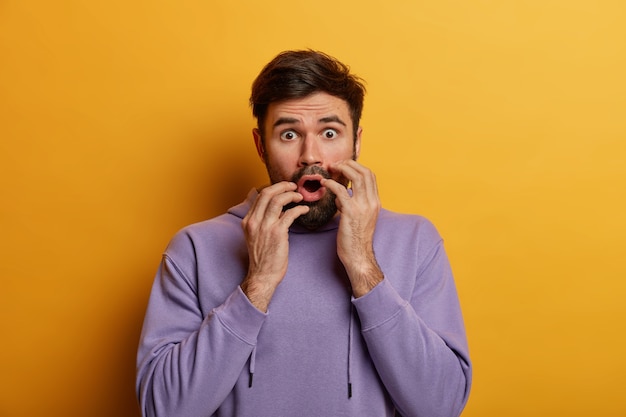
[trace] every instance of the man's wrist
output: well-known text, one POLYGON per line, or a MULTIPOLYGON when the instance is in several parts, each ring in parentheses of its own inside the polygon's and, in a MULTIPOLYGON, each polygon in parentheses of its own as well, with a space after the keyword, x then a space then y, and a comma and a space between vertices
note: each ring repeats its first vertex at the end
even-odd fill
POLYGON ((256 308, 265 313, 267 312, 270 302, 274 292, 275 288, 268 285, 260 284, 250 277, 246 277, 240 286, 243 292, 250 301, 256 308))
POLYGON ((384 275, 375 259, 360 263, 356 263, 356 268, 352 269, 346 268, 351 283, 353 295, 358 298, 366 294, 383 281, 384 275))

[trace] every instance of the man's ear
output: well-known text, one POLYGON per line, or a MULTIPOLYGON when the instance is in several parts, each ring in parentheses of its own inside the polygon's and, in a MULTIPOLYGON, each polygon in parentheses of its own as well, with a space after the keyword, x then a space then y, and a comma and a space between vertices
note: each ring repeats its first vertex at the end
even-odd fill
POLYGON ((361 126, 358 127, 354 146, 354 160, 357 160, 360 154, 361 144, 361 140, 362 132, 363 130, 361 126))
POLYGON ((260 130, 258 128, 254 128, 252 131, 256 149, 259 156, 264 163, 265 163, 266 159, 265 147, 262 139, 260 130))

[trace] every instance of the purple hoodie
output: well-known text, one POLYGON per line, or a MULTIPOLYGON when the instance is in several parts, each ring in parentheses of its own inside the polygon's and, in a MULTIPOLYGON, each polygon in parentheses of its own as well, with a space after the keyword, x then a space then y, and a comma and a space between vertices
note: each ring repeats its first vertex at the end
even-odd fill
POLYGON ((314 232, 293 225, 289 231, 289 270, 274 294, 267 315, 256 309, 238 287, 247 273, 248 255, 241 222, 258 193, 253 190, 245 202, 230 209, 227 214, 185 228, 174 237, 165 252, 153 286, 139 346, 137 362, 137 391, 143 415, 176 417, 199 416, 249 416, 253 417, 302 416, 391 416, 452 417, 460 414, 468 398, 471 382, 471 368, 463 322, 453 278, 441 239, 433 225, 422 217, 381 210, 375 234, 374 251, 386 279, 369 293, 357 300, 352 297, 346 273, 336 254, 336 235, 339 217, 314 232))

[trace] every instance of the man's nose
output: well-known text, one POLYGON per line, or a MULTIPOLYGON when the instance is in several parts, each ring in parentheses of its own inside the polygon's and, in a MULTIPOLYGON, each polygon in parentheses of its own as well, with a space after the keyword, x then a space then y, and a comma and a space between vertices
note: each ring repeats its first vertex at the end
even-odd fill
POLYGON ((300 166, 305 166, 322 165, 322 158, 317 138, 309 134, 302 142, 302 147, 299 162, 300 166))

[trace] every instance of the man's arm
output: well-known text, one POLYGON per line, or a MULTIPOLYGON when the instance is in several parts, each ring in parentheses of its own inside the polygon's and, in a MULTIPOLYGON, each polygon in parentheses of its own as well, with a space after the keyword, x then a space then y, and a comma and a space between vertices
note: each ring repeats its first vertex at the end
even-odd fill
POLYGON ((441 240, 430 251, 415 280, 416 284, 412 294, 400 295, 393 286, 390 279, 386 279, 368 294, 353 301, 362 325, 362 333, 368 347, 368 351, 384 384, 401 415, 410 416, 455 417, 460 414, 468 398, 471 384, 471 367, 462 316, 454 283, 441 240))
MULTIPOLYGON (((186 275, 175 259, 180 259, 177 253, 169 253, 164 256, 152 289, 139 346, 137 358, 137 391, 143 416, 176 416, 185 417, 211 415, 217 410, 235 385, 256 343, 258 334, 266 316, 254 307, 238 287, 227 298, 222 305, 215 308, 204 318, 196 295, 198 290, 194 278, 186 275)), ((190 246, 187 235, 179 234, 173 240, 171 246, 190 246)), ((184 251, 193 253, 193 249, 187 247, 184 251)))
POLYGON ((337 195, 337 206, 342 215, 337 238, 338 254, 347 272, 355 298, 354 303, 362 323, 362 332, 373 362, 384 384, 402 416, 458 416, 466 402, 471 381, 471 373, 462 318, 454 284, 445 252, 437 235, 432 255, 421 270, 417 287, 409 300, 403 299, 383 276, 374 253, 373 238, 380 206, 374 173, 354 161, 343 161, 330 168, 352 181, 352 196, 343 186, 332 180, 326 180, 322 183, 337 195))
MULTIPOLYGON (((223 304, 213 310, 205 317, 200 310, 196 277, 184 272, 189 265, 194 265, 196 260, 189 257, 196 251, 194 245, 184 233, 178 234, 170 245, 155 279, 144 323, 138 354, 137 390, 144 416, 191 416, 212 415, 220 406, 236 384, 252 352, 274 291, 286 273, 288 250, 288 229, 296 217, 309 210, 307 206, 298 206, 283 212, 283 205, 301 200, 302 196, 294 192, 295 184, 284 182, 265 188, 260 194, 242 222, 249 254, 249 270, 243 282, 227 298, 223 304), (183 259, 181 265, 177 264, 177 259, 183 259)), ((220 279, 216 276, 203 279, 220 279)))
POLYGON ((329 179, 322 180, 322 185, 328 188, 337 196, 336 203, 341 216, 337 239, 337 253, 346 270, 355 297, 361 297, 370 291, 384 279, 383 274, 376 260, 373 248, 373 238, 379 213, 381 208, 374 173, 353 160, 346 160, 335 164, 330 167, 331 171, 338 173, 351 181, 352 185, 352 196, 345 187, 333 180, 329 179))
POLYGON ((296 184, 289 182, 280 182, 263 189, 242 222, 248 248, 249 258, 249 268, 248 273, 241 286, 243 291, 250 300, 259 310, 266 312, 275 290, 286 274, 288 262, 288 236, 289 228, 296 218, 308 212, 309 207, 304 205, 296 206, 284 211, 283 207, 290 203, 296 203, 302 200, 302 195, 295 192, 296 184))

